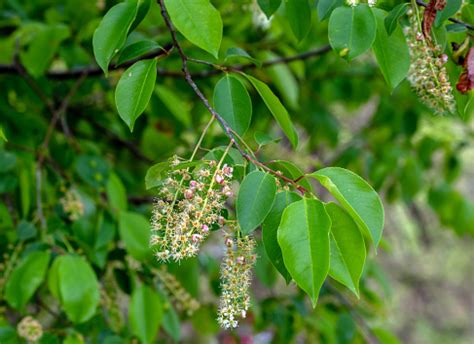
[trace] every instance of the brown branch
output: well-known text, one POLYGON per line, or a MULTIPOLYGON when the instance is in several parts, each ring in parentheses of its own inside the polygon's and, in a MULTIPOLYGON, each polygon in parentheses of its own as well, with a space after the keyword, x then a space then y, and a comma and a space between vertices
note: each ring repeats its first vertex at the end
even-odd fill
POLYGON ((231 128, 228 124, 210 104, 208 100, 194 81, 192 76, 188 69, 187 63, 189 59, 185 54, 177 39, 177 35, 171 20, 165 7, 163 0, 157 0, 160 6, 162 16, 171 35, 174 47, 177 49, 182 61, 182 71, 187 82, 204 105, 211 114, 222 126, 225 132, 241 155, 247 160, 255 165, 260 167, 269 173, 286 182, 293 185, 297 190, 303 194, 309 191, 291 179, 284 176, 280 173, 268 167, 248 154, 239 143, 231 128))
MULTIPOLYGON (((448 20, 453 23, 459 24, 465 27, 470 30, 474 30, 474 25, 467 23, 452 17, 451 16, 448 20)), ((417 5, 421 6, 422 7, 428 7, 428 4, 421 0, 416 0, 417 5)))

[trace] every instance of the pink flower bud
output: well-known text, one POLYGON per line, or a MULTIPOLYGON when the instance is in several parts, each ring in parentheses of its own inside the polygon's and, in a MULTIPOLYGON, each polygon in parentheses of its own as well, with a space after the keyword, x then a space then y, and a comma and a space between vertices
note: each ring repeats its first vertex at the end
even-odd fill
POLYGON ((201 241, 203 237, 201 236, 203 235, 197 234, 193 234, 192 237, 192 241, 195 243, 197 243, 201 241))
POLYGON ((241 265, 243 265, 245 262, 245 257, 241 256, 237 257, 237 263, 241 265))
POLYGON ((446 54, 442 54, 440 57, 443 64, 447 63, 448 61, 448 56, 446 54))
POLYGON ((222 226, 224 225, 226 220, 225 219, 225 218, 221 216, 220 215, 218 219, 218 223, 221 227, 222 226))
POLYGON ((229 186, 224 186, 222 190, 222 193, 227 197, 232 197, 233 195, 233 193, 229 186))
POLYGON ((198 181, 192 180, 191 179, 189 186, 190 184, 190 188, 193 189, 195 189, 198 183, 196 182, 198 181))
POLYGON ((230 238, 226 238, 225 241, 225 245, 228 247, 232 247, 233 243, 233 240, 230 238))
POLYGON ((225 181, 223 176, 219 174, 218 173, 215 177, 215 180, 217 183, 222 185, 224 182, 225 181))
POLYGON ((209 232, 209 227, 207 225, 203 224, 201 228, 203 233, 206 234, 209 232))
POLYGON ((223 174, 227 177, 232 177, 233 172, 233 168, 229 166, 226 165, 228 164, 224 164, 223 169, 222 168, 223 174))
POLYGON ((189 189, 188 189, 184 191, 184 197, 187 199, 192 199, 194 195, 193 191, 189 189))

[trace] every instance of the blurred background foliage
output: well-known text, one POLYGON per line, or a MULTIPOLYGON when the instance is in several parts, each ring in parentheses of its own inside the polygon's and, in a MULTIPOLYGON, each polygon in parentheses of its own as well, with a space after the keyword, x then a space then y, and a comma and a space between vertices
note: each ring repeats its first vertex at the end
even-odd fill
MULTIPOLYGON (((308 172, 328 165, 349 168, 364 177, 383 197, 388 218, 379 254, 370 256, 361 284, 360 301, 336 284, 324 285, 318 306, 314 311, 300 291, 284 283, 259 245, 251 315, 236 333, 221 332, 215 321, 220 252, 212 239, 198 258, 163 270, 143 247, 148 246, 149 220, 154 190, 145 191, 144 177, 149 166, 177 154, 187 158, 209 116, 180 76, 180 62, 175 54, 158 61, 157 86, 149 106, 131 133, 115 112, 113 91, 122 71, 112 71, 108 79, 97 73, 91 47, 92 35, 103 15, 116 1, 3 0, 0 4, 0 222, 1 277, 0 282, 0 343, 23 342, 16 327, 27 314, 40 321, 43 334, 39 343, 120 343, 132 340, 154 341, 153 327, 161 324, 157 341, 248 343, 287 342, 324 343, 398 342, 417 343, 470 343, 473 339, 473 285, 474 184, 474 114, 467 112, 464 118, 453 116, 435 116, 419 102, 406 80, 391 93, 370 52, 349 63, 331 52, 307 60, 253 69, 249 72, 269 84, 288 109, 302 139, 298 150, 293 152, 285 139, 262 146, 258 153, 261 160, 280 159, 290 160, 308 172), (67 285, 71 273, 82 277, 83 285, 67 285), (61 73, 78 71, 72 78, 60 78, 61 73), (77 254, 57 263, 66 252, 77 254), (50 126, 53 117, 58 116, 58 125, 50 126), (101 290, 94 290, 96 279, 101 290)), ((261 61, 295 54, 327 45, 327 21, 320 22, 314 10, 312 30, 301 43, 297 43, 279 11, 269 25, 252 1, 213 1, 224 19, 224 35, 221 52, 239 46, 261 61)), ((251 128, 244 139, 255 149, 259 148, 254 136, 263 133, 273 138, 283 137, 259 97, 252 93, 254 112, 251 128)), ((154 2, 145 19, 127 41, 127 45, 146 37, 166 46, 171 40, 154 2)), ((214 124, 202 145, 210 149, 228 143, 219 126, 214 124)), ((201 88, 210 96, 219 75, 197 79, 201 88)), ((210 55, 184 44, 188 56, 211 60, 210 55)), ((446 42, 460 41, 460 33, 445 32, 446 42)), ((399 2, 387 0, 378 5, 390 9, 399 2)), ((193 71, 207 70, 207 66, 192 65, 193 71)), ((234 57, 230 63, 246 62, 234 57)))

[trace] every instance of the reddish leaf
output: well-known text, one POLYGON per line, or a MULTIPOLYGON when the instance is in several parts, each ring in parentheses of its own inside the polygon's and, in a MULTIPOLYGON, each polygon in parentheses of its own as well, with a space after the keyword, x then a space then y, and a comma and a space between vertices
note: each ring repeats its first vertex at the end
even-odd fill
POLYGON ((436 18, 437 12, 443 10, 447 3, 446 0, 430 0, 430 1, 426 8, 424 12, 422 26, 423 34, 426 40, 431 43, 432 39, 430 34, 432 26, 436 18))
POLYGON ((474 47, 471 47, 465 58, 463 65, 464 69, 460 76, 459 80, 456 86, 457 90, 463 94, 467 93, 469 91, 474 89, 474 47))

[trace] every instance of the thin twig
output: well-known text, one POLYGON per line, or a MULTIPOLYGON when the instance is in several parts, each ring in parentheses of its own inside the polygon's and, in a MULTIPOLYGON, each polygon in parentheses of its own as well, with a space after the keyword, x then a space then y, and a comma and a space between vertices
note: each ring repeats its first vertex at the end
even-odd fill
POLYGON ((236 148, 243 157, 250 162, 288 183, 293 185, 297 190, 303 194, 309 191, 291 179, 286 177, 279 172, 272 169, 255 159, 245 151, 239 143, 232 130, 228 124, 210 104, 208 100, 194 81, 192 76, 189 71, 187 64, 188 58, 185 54, 177 39, 177 35, 173 25, 165 7, 163 0, 157 0, 160 6, 162 16, 171 35, 174 47, 177 49, 182 61, 182 71, 187 82, 204 105, 214 118, 221 124, 224 129, 225 134, 229 137, 234 144, 236 148))

